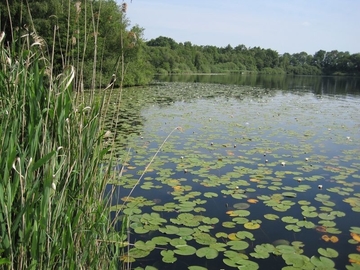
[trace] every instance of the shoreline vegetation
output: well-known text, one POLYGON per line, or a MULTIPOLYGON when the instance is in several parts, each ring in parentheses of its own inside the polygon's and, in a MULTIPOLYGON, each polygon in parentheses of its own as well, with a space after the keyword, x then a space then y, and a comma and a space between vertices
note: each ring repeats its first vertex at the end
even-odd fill
MULTIPOLYGON (((0 2, 1 18, 1 27, 6 31, 0 31, 0 136, 2 143, 0 153, 0 269, 130 269, 133 258, 128 254, 132 245, 130 241, 129 217, 122 212, 131 193, 114 196, 117 184, 122 178, 122 168, 128 157, 120 158, 115 151, 116 130, 120 128, 122 91, 124 85, 132 85, 131 80, 135 80, 133 69, 137 72, 142 70, 137 68, 142 64, 135 53, 141 46, 134 38, 136 34, 128 29, 126 14, 126 2, 119 6, 113 1, 81 2, 35 1, 24 5, 16 0, 12 6, 0 2), (113 11, 111 21, 118 29, 117 35, 110 35, 101 40, 95 33, 100 32, 101 27, 99 14, 109 15, 108 11, 113 11), (105 57, 107 42, 116 44, 117 50, 105 57), (41 25, 42 18, 46 18, 51 34, 42 36, 44 29, 41 25), (116 74, 116 85, 110 82, 105 74, 116 74), (110 127, 103 123, 109 118, 114 120, 110 127), (103 85, 107 86, 105 91, 95 94, 103 85), (122 206, 115 210, 110 207, 114 204, 122 206), (39 16, 41 8, 47 9, 39 16), (113 94, 114 86, 116 94, 115 100, 113 94), (49 8, 61 8, 55 11, 49 8)), ((150 165, 151 161, 144 169, 144 174, 150 165)), ((179 129, 175 128, 168 136, 179 129)))
MULTIPOLYGON (((114 162, 121 164, 125 161, 114 158, 112 143, 115 137, 103 124, 105 117, 120 118, 121 90, 115 101, 111 96, 114 84, 95 98, 95 90, 105 82, 102 70, 106 70, 101 57, 106 53, 95 46, 96 38, 92 34, 99 31, 98 12, 106 13, 106 9, 114 8, 117 22, 122 27, 117 37, 118 46, 117 57, 111 66, 111 73, 119 74, 118 85, 122 90, 125 71, 132 63, 125 62, 126 42, 122 39, 128 32, 125 22, 125 7, 108 0, 102 7, 99 2, 69 2, 47 1, 36 1, 26 4, 16 1, 11 5, 1 3, 1 23, 0 40, 0 137, 2 144, 0 151, 0 269, 130 269, 130 263, 126 261, 128 250, 128 221, 126 216, 120 216, 121 210, 111 211, 114 189, 108 186, 110 179, 120 181, 121 174, 113 170, 114 162), (61 31, 58 24, 64 17, 49 8, 61 7, 63 12, 68 15, 67 22, 74 21, 75 25, 63 24, 61 31), (48 22, 49 35, 41 36, 46 28, 40 24, 48 22), (106 110, 110 102, 116 102, 115 111, 106 110), (92 59, 87 58, 87 46, 91 48, 92 59), (81 93, 85 85, 90 85, 89 92, 81 93), (78 33, 77 39, 68 33, 72 31, 78 33), (11 14, 4 19, 3 14, 11 14)), ((113 129, 117 128, 116 122, 113 129)))
POLYGON ((257 47, 247 47, 244 45, 239 45, 234 48, 230 45, 221 48, 214 46, 199 46, 191 44, 191 42, 178 43, 171 38, 161 36, 146 42, 146 52, 148 53, 149 61, 155 69, 155 73, 163 75, 169 74, 206 73, 276 74, 301 75, 360 76, 360 53, 351 54, 348 52, 342 52, 335 50, 328 52, 320 50, 312 55, 305 52, 290 54, 288 53, 280 54, 274 50, 257 47))
POLYGON ((126 243, 126 225, 116 232, 113 224, 119 220, 111 220, 109 206, 112 194, 104 194, 109 178, 114 177, 111 161, 105 166, 103 156, 111 150, 104 142, 105 132, 102 128, 101 119, 103 112, 103 101, 94 101, 90 103, 80 95, 74 95, 72 88, 75 79, 75 69, 70 65, 55 78, 48 72, 49 62, 31 34, 20 38, 21 51, 8 50, 0 43, 1 68, 0 73, 0 136, 2 143, 0 151, 0 265, 0 269, 117 269, 119 264, 118 258, 123 254, 126 243))
POLYGON ((59 74, 64 66, 74 62, 76 75, 74 85, 76 90, 101 88, 106 86, 114 73, 118 79, 115 83, 115 87, 120 87, 121 80, 124 86, 148 85, 156 75, 212 73, 218 74, 231 73, 309 75, 360 76, 360 52, 354 53, 339 51, 335 49, 330 51, 320 50, 313 53, 305 52, 280 54, 271 48, 251 47, 241 44, 234 46, 219 47, 210 45, 202 46, 193 44, 189 41, 179 43, 169 37, 160 36, 150 40, 145 40, 143 36, 145 29, 138 25, 130 27, 130 23, 126 15, 126 10, 132 6, 123 1, 120 5, 112 0, 106 0, 93 2, 69 1, 54 1, 37 0, 25 5, 19 0, 15 0, 9 10, 5 3, 0 3, 0 28, 5 30, 6 38, 3 44, 8 45, 14 37, 26 34, 36 29, 37 35, 42 37, 48 54, 52 55, 53 70, 54 74, 59 74))

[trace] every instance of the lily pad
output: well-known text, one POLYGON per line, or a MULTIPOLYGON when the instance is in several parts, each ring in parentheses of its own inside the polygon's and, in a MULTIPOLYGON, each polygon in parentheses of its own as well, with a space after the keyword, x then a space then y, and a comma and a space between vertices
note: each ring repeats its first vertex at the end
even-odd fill
POLYGON ((162 261, 165 263, 174 263, 177 259, 178 258, 174 257, 174 252, 171 250, 163 250, 160 252, 162 256, 162 261))
POLYGON ((244 250, 248 248, 249 246, 249 244, 247 242, 238 240, 233 240, 235 241, 231 241, 227 242, 227 245, 233 250, 244 250))
POLYGON ((244 226, 246 229, 253 230, 260 228, 260 224, 255 222, 247 222, 249 223, 245 223, 244 226))
POLYGON ((187 256, 192 255, 196 253, 196 248, 193 247, 185 244, 186 245, 179 245, 175 247, 178 248, 174 250, 174 254, 175 253, 179 255, 187 256))
POLYGON ((243 210, 244 210, 250 207, 250 204, 248 203, 237 203, 232 206, 236 209, 243 210))
POLYGON ((279 239, 274 241, 273 240, 272 245, 276 246, 283 245, 290 245, 290 241, 289 241, 285 239, 279 239))
POLYGON ((279 219, 279 216, 274 214, 265 214, 264 217, 269 220, 275 220, 279 219))
POLYGON ((196 255, 201 258, 204 257, 208 259, 213 259, 217 257, 218 255, 218 251, 216 249, 208 247, 202 247, 196 251, 196 255))
POLYGON ((318 249, 319 254, 325 257, 331 258, 335 258, 339 256, 339 253, 335 250, 331 248, 325 248, 327 249, 321 248, 318 249))
POLYGON ((321 257, 312 256, 311 259, 310 258, 312 264, 316 267, 326 269, 330 269, 334 268, 335 264, 332 260, 326 257, 320 256, 321 257))

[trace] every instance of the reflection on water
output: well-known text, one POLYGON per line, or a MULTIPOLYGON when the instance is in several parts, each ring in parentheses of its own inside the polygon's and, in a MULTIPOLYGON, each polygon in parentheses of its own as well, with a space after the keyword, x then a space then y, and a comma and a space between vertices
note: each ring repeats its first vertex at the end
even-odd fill
POLYGON ((287 253, 302 254, 301 263, 309 262, 314 270, 318 262, 323 269, 343 269, 350 264, 348 254, 356 254, 359 243, 354 242, 350 233, 359 230, 360 197, 359 174, 360 124, 358 113, 360 98, 357 79, 309 77, 300 77, 252 76, 238 76, 225 83, 221 82, 226 76, 194 76, 190 82, 163 82, 150 87, 125 89, 122 110, 130 121, 122 123, 123 131, 119 130, 118 135, 122 142, 117 144, 117 152, 128 157, 123 173, 108 189, 115 188, 114 202, 120 202, 137 180, 168 134, 177 126, 182 126, 182 132, 176 132, 168 139, 133 194, 123 213, 131 216, 131 243, 139 243, 133 247, 134 267, 154 266, 158 269, 185 269, 189 266, 201 266, 207 269, 230 269, 229 264, 238 262, 229 256, 235 252, 239 257, 256 263, 260 269, 280 269, 298 261, 299 257, 289 259, 287 253), (188 256, 178 254, 180 246, 190 246, 196 249, 207 248, 213 258, 207 259, 195 253, 188 256), (248 211, 232 216, 230 211, 235 211, 238 202, 248 202, 248 211), (323 250, 319 248, 336 250, 340 255, 326 259, 323 250), (239 239, 235 236, 244 231, 250 232, 254 239, 239 239), (282 239, 291 245, 276 249, 272 244, 282 239), (160 246, 153 240, 161 236, 170 240, 160 246), (177 259, 172 263, 164 262, 163 250, 173 254, 164 260, 177 259), (148 251, 142 243, 148 241, 150 246, 155 245, 159 248, 148 251), (272 248, 271 254, 260 252, 262 245, 272 248), (335 236, 339 239, 337 243, 326 241, 327 237, 335 236), (233 243, 245 241, 249 247, 241 249, 242 243, 233 243), (183 231, 177 234, 177 227, 181 227, 183 231))
POLYGON ((271 89, 292 90, 290 91, 297 90, 306 89, 318 94, 324 95, 325 94, 334 94, 339 95, 343 94, 360 95, 360 78, 355 77, 311 76, 299 76, 277 75, 252 74, 248 75, 236 74, 225 74, 223 75, 184 75, 158 76, 156 79, 163 82, 185 82, 208 83, 231 84, 256 87, 271 89))

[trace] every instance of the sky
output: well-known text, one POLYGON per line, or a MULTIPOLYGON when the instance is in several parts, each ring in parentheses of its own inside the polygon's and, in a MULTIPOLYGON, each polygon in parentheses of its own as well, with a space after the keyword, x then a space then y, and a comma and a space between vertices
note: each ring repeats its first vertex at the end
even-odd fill
MULTIPOLYGON (((360 53, 360 0, 223 0, 219 1, 209 0, 127 0, 128 5, 127 16, 132 26, 136 24, 145 29, 143 38, 147 41, 161 36, 172 38, 178 43, 189 41, 194 45, 211 45, 219 47, 225 47, 229 44, 233 47, 244 44, 247 48, 256 47, 274 50, 281 54, 287 52, 291 54, 302 52, 313 54, 320 50, 330 51, 335 50, 352 53, 360 53)), ((117 0, 120 5, 122 0, 117 0)))

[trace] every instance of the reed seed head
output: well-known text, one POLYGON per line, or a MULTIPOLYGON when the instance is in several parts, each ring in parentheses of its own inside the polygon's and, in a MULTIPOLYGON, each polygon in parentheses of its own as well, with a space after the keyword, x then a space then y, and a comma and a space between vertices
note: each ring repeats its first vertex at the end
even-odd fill
POLYGON ((127 9, 127 3, 123 3, 121 7, 122 7, 122 12, 126 13, 127 9))

